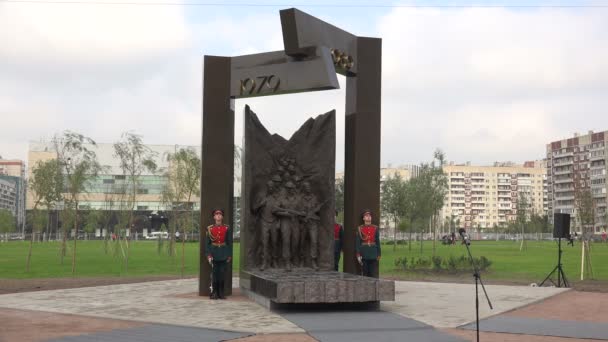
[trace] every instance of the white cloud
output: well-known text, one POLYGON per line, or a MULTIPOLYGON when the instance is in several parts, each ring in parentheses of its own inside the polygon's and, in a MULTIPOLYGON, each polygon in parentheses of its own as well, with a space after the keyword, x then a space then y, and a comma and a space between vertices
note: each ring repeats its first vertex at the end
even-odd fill
POLYGON ((545 144, 578 132, 608 130, 605 109, 608 102, 601 94, 608 86, 608 11, 589 9, 553 9, 517 10, 498 8, 433 9, 423 8, 397 8, 382 19, 378 26, 378 34, 383 40, 383 161, 397 163, 404 161, 416 162, 430 159, 434 147, 440 147, 447 151, 448 159, 481 163, 508 159, 519 161, 543 158, 545 144), (399 150, 393 145, 411 147, 399 150))
MULTIPOLYGON (((0 7, 0 48, 0 54, 19 60, 53 63, 51 62, 84 64, 111 63, 115 62, 122 63, 136 59, 146 59, 170 50, 184 47, 190 40, 184 18, 183 8, 176 6, 152 6, 81 4, 3 3, 0 7)), ((131 1, 135 3, 141 0, 131 1)))
MULTIPOLYGON (((573 133, 607 129, 608 84, 608 10, 550 9, 546 10, 397 8, 378 20, 376 36, 383 38, 382 164, 418 163, 430 159, 436 146, 443 148, 451 160, 484 163, 501 160, 521 161, 543 157, 545 144, 573 133)), ((202 60, 204 54, 229 56, 282 49, 280 17, 275 10, 251 12, 245 15, 208 16, 205 21, 190 13, 190 21, 180 6, 114 6, 0 3, 0 117, 11 128, 0 136, 0 154, 6 157, 26 158, 27 141, 68 129, 79 131, 101 142, 113 142, 123 131, 134 130, 151 144, 200 144, 202 60), (192 23, 194 16, 201 23, 192 23)), ((238 100, 236 138, 240 143, 242 128, 242 107, 249 103, 270 131, 289 137, 308 117, 336 109, 338 116, 337 156, 339 169, 344 149, 344 94, 343 90, 238 100)), ((350 22, 346 18, 325 18, 330 23, 350 22)), ((358 34, 356 27, 346 27, 351 32, 358 34)))

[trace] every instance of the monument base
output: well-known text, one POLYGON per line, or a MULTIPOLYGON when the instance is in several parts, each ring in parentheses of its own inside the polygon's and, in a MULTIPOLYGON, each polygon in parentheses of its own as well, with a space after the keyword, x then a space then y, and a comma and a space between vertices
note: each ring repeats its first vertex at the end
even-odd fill
POLYGON ((297 268, 289 272, 284 270, 240 271, 240 286, 244 293, 258 303, 270 309, 278 309, 290 307, 305 308, 321 307, 326 308, 332 307, 339 308, 377 308, 380 301, 395 301, 395 286, 394 281, 373 278, 332 271, 316 271, 306 268, 297 268))

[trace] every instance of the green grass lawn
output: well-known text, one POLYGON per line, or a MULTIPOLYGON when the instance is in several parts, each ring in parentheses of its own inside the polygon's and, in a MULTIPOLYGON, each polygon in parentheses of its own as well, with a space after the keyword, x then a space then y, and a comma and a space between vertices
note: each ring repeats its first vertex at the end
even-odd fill
MULTIPOLYGON (((136 241, 131 243, 128 273, 125 269, 123 253, 119 246, 116 254, 110 249, 106 255, 103 241, 77 241, 77 256, 75 277, 112 276, 181 275, 181 243, 177 244, 175 258, 168 256, 165 248, 158 254, 156 241, 136 241)), ((29 246, 29 242, 18 242, 0 243, 0 278, 36 278, 59 277, 71 277, 72 253, 71 254, 73 241, 70 240, 68 253, 62 266, 60 259, 60 242, 54 242, 34 243, 33 247, 31 264, 29 273, 25 272, 26 259, 29 246)), ((190 276, 198 274, 199 266, 199 243, 185 243, 185 274, 190 276)), ((235 260, 238 264, 239 247, 235 244, 234 253, 235 260)), ((111 246, 116 246, 116 242, 110 242, 111 246)), ((165 242, 164 247, 169 244, 165 242)))
MULTIPOLYGON (((167 255, 165 249, 159 256, 156 241, 139 241, 131 243, 131 248, 128 273, 125 269, 121 249, 116 255, 110 250, 106 255, 103 241, 77 241, 77 261, 75 277, 116 276, 180 275, 181 261, 181 244, 177 244, 177 254, 175 259, 167 255)), ((505 241, 473 241, 471 248, 475 257, 485 256, 493 263, 488 273, 484 274, 484 279, 502 281, 529 282, 541 282, 557 263, 557 243, 549 241, 527 241, 527 250, 520 252, 519 242, 505 241)), ((60 263, 59 251, 60 242, 34 243, 30 273, 24 272, 29 242, 18 242, 0 243, 0 278, 34 278, 71 277, 71 242, 64 264, 60 263)), ((419 242, 412 245, 412 250, 406 245, 397 245, 397 249, 393 252, 393 246, 384 244, 381 266, 381 275, 406 279, 420 279, 433 277, 433 273, 427 272, 422 274, 398 270, 394 263, 396 258, 404 256, 408 258, 432 255, 432 242, 425 241, 421 255, 419 242)), ((562 243, 564 252, 562 259, 566 275, 571 282, 580 279, 581 253, 581 246, 578 241, 573 248, 562 243)), ((608 244, 596 243, 592 245, 592 266, 595 280, 608 280, 608 244)), ((199 247, 197 243, 186 243, 185 258, 185 274, 191 276, 198 274, 198 259, 199 247)), ((461 245, 446 246, 436 243, 436 255, 446 257, 453 255, 457 257, 466 253, 465 247, 461 245)), ((234 245, 234 257, 233 268, 238 270, 239 256, 239 243, 234 245)), ((466 272, 463 276, 471 275, 466 272)))
MULTIPOLYGON (((471 250, 474 257, 486 256, 492 263, 489 271, 483 274, 484 279, 503 281, 526 282, 540 282, 551 272, 557 263, 558 252, 557 243, 552 241, 527 241, 527 249, 520 252, 520 241, 472 241, 471 250)), ((393 252, 393 245, 383 245, 383 256, 381 266, 381 274, 403 278, 416 278, 420 276, 412 273, 398 270, 394 263, 396 258, 404 256, 408 258, 424 256, 428 257, 432 256, 432 242, 425 241, 421 255, 420 248, 420 242, 414 242, 410 251, 408 245, 397 245, 397 249, 393 252)), ((581 244, 576 241, 574 247, 568 246, 562 240, 562 260, 564 271, 570 282, 580 280, 581 257, 581 244)), ((608 280, 608 244, 602 243, 594 243, 591 247, 591 257, 594 280, 608 280)), ((467 255, 466 246, 458 244, 446 246, 436 243, 436 254, 443 257, 467 255)))

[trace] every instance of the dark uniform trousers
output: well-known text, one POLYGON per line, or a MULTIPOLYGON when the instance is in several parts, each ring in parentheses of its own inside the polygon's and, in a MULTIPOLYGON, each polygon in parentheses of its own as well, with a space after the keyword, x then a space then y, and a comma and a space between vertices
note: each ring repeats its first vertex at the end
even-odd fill
POLYGON ((373 259, 362 259, 362 275, 368 277, 378 277, 378 261, 373 259))
POLYGON ((341 253, 339 250, 338 252, 334 252, 334 270, 337 271, 339 270, 339 265, 341 254, 341 253))
POLYGON ((224 278, 227 265, 227 260, 215 261, 212 262, 213 266, 212 274, 213 280, 213 291, 220 297, 224 297, 224 288, 225 282, 224 278))

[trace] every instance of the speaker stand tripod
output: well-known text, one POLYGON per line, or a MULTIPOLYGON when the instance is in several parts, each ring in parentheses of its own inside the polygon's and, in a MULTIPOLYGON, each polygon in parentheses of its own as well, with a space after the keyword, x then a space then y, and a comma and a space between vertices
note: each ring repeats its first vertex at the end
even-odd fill
POLYGON ((563 287, 570 287, 562 267, 561 258, 562 253, 561 244, 561 236, 558 240, 558 263, 555 267, 539 285, 541 288, 548 279, 553 285, 558 287, 562 287, 562 279, 563 281, 563 287), (552 280, 552 275, 557 272, 557 284, 552 280))

